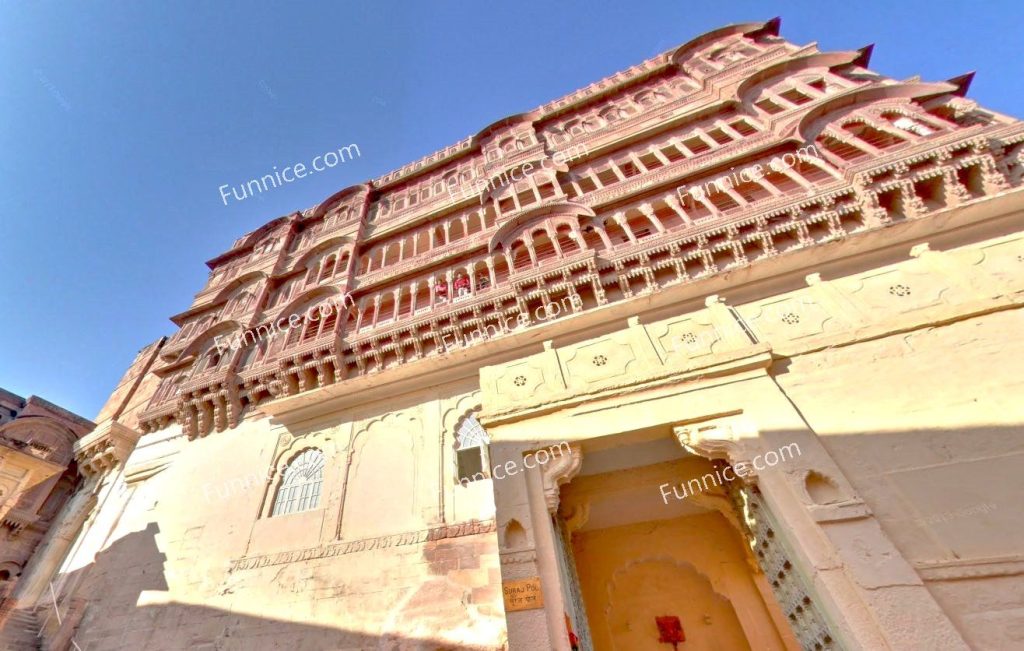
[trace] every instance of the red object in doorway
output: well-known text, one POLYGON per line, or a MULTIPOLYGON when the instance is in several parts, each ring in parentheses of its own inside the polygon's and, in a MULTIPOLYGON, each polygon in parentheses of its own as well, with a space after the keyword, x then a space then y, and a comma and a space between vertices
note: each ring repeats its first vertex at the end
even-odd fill
POLYGON ((685 635, 681 625, 680 619, 676 616, 662 616, 655 617, 656 623, 660 636, 658 641, 661 643, 672 643, 674 649, 677 649, 677 644, 685 641, 685 635))
POLYGON ((579 642, 578 638, 573 631, 572 624, 571 620, 567 614, 563 613, 564 614, 567 631, 569 638, 570 645, 573 651, 578 651, 579 647, 579 642))

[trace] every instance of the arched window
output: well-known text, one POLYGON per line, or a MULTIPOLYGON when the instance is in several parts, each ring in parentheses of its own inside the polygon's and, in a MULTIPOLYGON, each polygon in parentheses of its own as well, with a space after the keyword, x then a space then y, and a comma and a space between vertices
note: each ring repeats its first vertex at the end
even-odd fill
POLYGON ((521 240, 517 240, 511 247, 511 252, 513 264, 513 271, 517 272, 521 270, 526 269, 532 266, 532 261, 530 257, 529 252, 525 244, 521 240))
POLYGON ((253 297, 252 293, 248 291, 244 291, 233 299, 233 304, 230 305, 226 311, 226 314, 233 314, 243 312, 245 311, 253 297))
POLYGON ((456 430, 456 449, 457 481, 463 485, 490 477, 487 464, 488 459, 487 448, 489 437, 474 415, 470 414, 462 419, 459 423, 456 430))
POLYGON ((906 141, 890 133, 882 131, 868 124, 862 120, 854 120, 843 125, 842 129, 877 149, 883 150, 906 141))
POLYGON ((279 486, 271 514, 272 517, 291 513, 306 511, 318 508, 322 489, 324 460, 323 451, 308 448, 295 457, 284 470, 283 477, 279 486))
POLYGON ((577 236, 569 225, 563 224, 557 227, 556 233, 557 240, 565 256, 579 251, 580 247, 577 236))
POLYGON ((333 275, 336 262, 336 258, 334 253, 326 258, 322 266, 319 279, 321 281, 325 280, 333 275))
POLYGON ((211 371, 217 369, 222 361, 222 356, 220 352, 216 350, 211 350, 207 355, 207 360, 203 371, 211 371))
POLYGON ((289 298, 295 283, 294 279, 286 282, 280 287, 272 304, 275 307, 285 304, 289 298))

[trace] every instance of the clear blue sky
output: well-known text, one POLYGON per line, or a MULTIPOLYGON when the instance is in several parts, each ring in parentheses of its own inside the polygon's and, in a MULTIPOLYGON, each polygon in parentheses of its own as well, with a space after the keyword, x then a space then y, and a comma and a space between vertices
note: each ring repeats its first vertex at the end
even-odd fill
POLYGON ((37 394, 92 419, 140 347, 175 329, 168 316, 186 309, 208 276, 204 261, 227 249, 236 238, 277 216, 314 205, 337 190, 383 173, 454 142, 507 115, 528 110, 724 24, 782 16, 782 35, 795 43, 818 42, 823 49, 840 50, 876 43, 871 67, 891 77, 942 80, 973 70, 979 72, 968 96, 997 111, 1024 117, 1023 2, 1015 0, 982 3, 952 2, 643 2, 419 2, 269 3, 190 1, 130 3, 41 0, 0 0, 0 258, 0 385, 22 395, 37 394), (222 203, 217 186, 238 183, 357 142, 363 157, 241 202, 222 203))

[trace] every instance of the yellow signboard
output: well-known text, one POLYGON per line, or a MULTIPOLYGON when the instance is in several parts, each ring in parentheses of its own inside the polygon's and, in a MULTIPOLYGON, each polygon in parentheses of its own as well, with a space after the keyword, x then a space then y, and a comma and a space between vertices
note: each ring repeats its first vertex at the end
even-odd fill
POLYGON ((543 608, 543 596, 539 576, 525 579, 512 581, 503 583, 504 606, 506 612, 543 608))

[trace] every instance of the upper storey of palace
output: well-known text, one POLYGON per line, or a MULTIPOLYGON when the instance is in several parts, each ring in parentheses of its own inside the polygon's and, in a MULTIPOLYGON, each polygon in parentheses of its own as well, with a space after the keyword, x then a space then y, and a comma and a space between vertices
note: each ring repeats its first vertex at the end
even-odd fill
POLYGON ((445 352, 442 340, 567 297, 581 311, 818 243, 970 202, 1020 185, 1021 124, 964 99, 970 76, 939 83, 891 80, 866 69, 871 49, 828 53, 782 40, 775 21, 724 27, 527 113, 510 116, 449 147, 364 184, 344 189, 311 209, 274 220, 237 240, 231 249, 209 262, 211 278, 188 309, 172 318, 180 329, 161 350, 160 385, 142 420, 151 431, 177 420, 192 436, 235 425, 247 409, 280 395, 290 395, 445 352), (307 309, 334 296, 352 308, 313 319, 307 309), (214 342, 226 341, 262 327, 264 334, 226 352, 214 342), (296 313, 301 320, 280 336, 265 336, 271 325, 296 313), (711 189, 705 193, 679 191, 698 186, 711 189), (739 174, 760 165, 759 174, 739 174))

